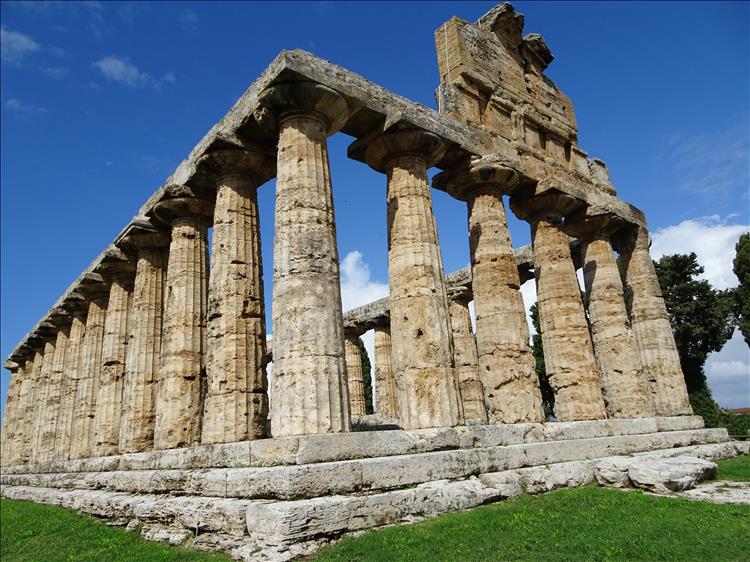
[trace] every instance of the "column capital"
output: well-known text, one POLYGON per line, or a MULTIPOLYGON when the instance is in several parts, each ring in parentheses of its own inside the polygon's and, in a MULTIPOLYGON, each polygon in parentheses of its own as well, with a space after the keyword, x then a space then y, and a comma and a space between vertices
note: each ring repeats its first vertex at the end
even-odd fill
POLYGON ((49 313, 48 318, 49 322, 53 324, 61 331, 68 332, 72 321, 72 316, 64 307, 57 307, 49 313))
POLYGON ((645 226, 633 225, 628 225, 612 236, 612 244, 615 250, 620 253, 631 252, 637 249, 649 252, 652 241, 648 230, 645 226))
POLYGON ((481 190, 492 189, 499 195, 511 195, 519 185, 519 175, 516 169, 517 165, 501 155, 491 155, 483 157, 472 157, 457 167, 440 173, 433 177, 432 186, 446 190, 453 198, 466 201, 475 193, 481 190))
POLYGON ((88 302, 93 301, 97 302, 101 306, 105 306, 109 296, 109 283, 101 274, 93 272, 87 272, 81 276, 77 290, 88 302))
POLYGON ((610 210, 604 207, 594 205, 579 210, 566 217, 564 229, 568 235, 576 238, 582 241, 588 241, 599 238, 609 239, 611 234, 622 228, 624 221, 610 210))
POLYGON ((134 218, 116 242, 116 245, 127 253, 130 252, 137 252, 142 249, 147 248, 168 248, 170 241, 170 237, 168 233, 156 227, 149 218, 143 216, 134 218))
POLYGON ((214 202, 198 193, 193 187, 175 184, 167 186, 161 199, 156 203, 151 212, 157 219, 170 226, 179 220, 192 219, 210 225, 213 215, 214 202))
POLYGON ((416 156, 424 160, 426 168, 432 167, 445 155, 445 145, 440 137, 432 133, 419 129, 411 128, 409 129, 398 129, 380 133, 373 137, 366 137, 359 139, 350 145, 348 152, 349 157, 364 162, 377 171, 387 173, 395 159, 402 156, 416 156))
POLYGON ((517 190, 519 191, 510 198, 510 206, 515 215, 524 220, 533 223, 543 218, 561 219, 586 205, 584 201, 564 192, 559 186, 559 181, 554 178, 549 178, 538 182, 535 186, 517 190))
POLYGON ((297 116, 315 117, 325 125, 328 137, 343 128, 352 112, 345 98, 335 90, 314 82, 285 82, 268 87, 261 94, 259 100, 259 110, 256 110, 255 118, 264 129, 277 129, 285 119, 297 116))
POLYGON ((3 364, 3 368, 4 368, 14 374, 21 368, 21 366, 18 362, 8 359, 3 364))
POLYGON ((111 247, 105 251, 104 255, 98 266, 95 268, 95 272, 99 274, 104 278, 111 282, 116 282, 129 288, 132 284, 134 280, 136 265, 136 261, 122 250, 116 247, 111 247))

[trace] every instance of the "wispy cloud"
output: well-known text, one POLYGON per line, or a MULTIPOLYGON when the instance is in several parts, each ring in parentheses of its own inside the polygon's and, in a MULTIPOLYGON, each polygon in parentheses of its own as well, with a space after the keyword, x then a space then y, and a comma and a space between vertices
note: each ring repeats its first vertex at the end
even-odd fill
POLYGON ((737 119, 737 124, 733 127, 716 131, 711 131, 696 135, 673 135, 667 140, 664 151, 656 156, 667 166, 671 167, 678 179, 677 188, 714 200, 718 198, 728 199, 736 196, 739 190, 746 191, 749 182, 750 152, 747 116, 737 119))
MULTIPOLYGON (((103 40, 106 28, 104 15, 105 11, 105 3, 94 0, 88 1, 27 1, 13 2, 12 5, 23 9, 36 15, 47 17, 59 17, 60 14, 68 14, 77 18, 84 17, 88 20, 88 29, 92 36, 99 41, 103 40)), ((59 30, 67 30, 66 26, 56 23, 55 28, 59 30)))
POLYGON ((0 26, 0 55, 3 62, 17 65, 21 65, 25 60, 29 54, 40 51, 41 47, 33 38, 20 32, 8 30, 4 26, 0 26))
POLYGON ((178 18, 178 22, 180 26, 184 31, 188 32, 192 32, 196 31, 198 26, 199 20, 198 16, 192 9, 186 8, 181 11, 178 18))
POLYGON ((21 115, 32 115, 46 113, 47 109, 43 107, 23 102, 16 98, 9 98, 2 106, 9 112, 21 115))
POLYGON ((155 78, 148 73, 140 70, 127 58, 110 55, 102 58, 92 63, 93 67, 100 71, 105 78, 109 81, 122 84, 132 88, 140 88, 149 87, 157 89, 166 84, 171 84, 175 82, 175 77, 173 73, 169 72, 165 74, 160 78, 155 78))

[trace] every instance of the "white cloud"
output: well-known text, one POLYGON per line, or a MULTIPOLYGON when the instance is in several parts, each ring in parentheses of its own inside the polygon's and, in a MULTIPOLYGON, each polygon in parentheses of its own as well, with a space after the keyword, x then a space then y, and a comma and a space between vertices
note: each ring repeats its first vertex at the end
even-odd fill
POLYGON ((46 113, 46 108, 22 102, 22 101, 16 98, 9 98, 4 104, 5 109, 13 113, 21 115, 28 115, 46 113))
POLYGON ((0 26, 0 56, 3 62, 19 65, 23 62, 27 55, 38 51, 42 48, 34 39, 29 36, 19 32, 7 30, 4 26, 0 26))
POLYGON ((178 18, 178 22, 182 29, 187 32, 192 32, 196 31, 198 26, 199 20, 198 16, 192 9, 186 8, 181 11, 178 18))
POLYGON ((736 242, 741 234, 750 231, 750 226, 739 224, 726 224, 732 217, 722 220, 718 215, 686 220, 677 225, 659 229, 653 233, 652 258, 658 259, 665 255, 695 252, 699 263, 706 271, 700 276, 711 283, 717 290, 736 286, 738 281, 732 270, 736 242))
POLYGON ((64 67, 52 66, 54 67, 40 67, 38 70, 47 76, 54 79, 62 79, 68 76, 69 70, 64 67))
POLYGON ((723 407, 729 408, 750 407, 750 350, 737 329, 732 337, 721 351, 711 354, 707 360, 705 368, 708 384, 716 401, 723 407))
POLYGON ((341 262, 341 290, 343 311, 346 311, 385 297, 389 295, 388 284, 372 281, 368 265, 359 251, 350 251, 341 262))
POLYGON ((176 81, 174 74, 170 72, 166 73, 162 78, 156 79, 146 72, 140 70, 126 58, 119 57, 110 55, 102 58, 91 64, 100 71, 107 80, 126 85, 133 88, 138 88, 147 87, 158 88, 164 84, 172 84, 176 81))

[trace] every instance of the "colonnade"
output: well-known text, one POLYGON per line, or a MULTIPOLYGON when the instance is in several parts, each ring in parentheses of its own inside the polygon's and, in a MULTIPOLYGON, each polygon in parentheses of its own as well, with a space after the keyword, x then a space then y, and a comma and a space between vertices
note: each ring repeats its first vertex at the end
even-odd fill
MULTIPOLYGON (((327 138, 343 127, 353 110, 343 96, 320 84, 302 82, 275 84, 262 94, 260 104, 272 117, 275 143, 217 149, 201 160, 201 173, 192 185, 171 185, 149 213, 151 224, 130 230, 81 283, 75 297, 31 343, 25 360, 5 363, 13 374, 3 424, 3 465, 35 463, 291 435, 350 431, 353 418, 365 415, 364 387, 357 333, 344 329, 327 138), (272 319, 273 371, 269 393, 257 187, 275 175, 276 181, 272 319)), ((466 204, 476 330, 472 331, 467 297, 447 291, 427 172, 446 152, 445 142, 433 132, 395 128, 357 140, 349 152, 385 175, 391 321, 375 326, 375 386, 377 413, 407 429, 478 423, 543 422, 542 404, 503 200, 508 197, 514 214, 530 223, 545 365, 555 396, 556 421, 691 414, 669 321, 648 249, 648 232, 572 197, 551 180, 524 182, 515 167, 497 158, 472 159, 443 172, 438 180, 466 204), (587 307, 582 299, 567 236, 581 240, 587 307), (621 255, 623 275, 618 271, 614 250, 621 255)))

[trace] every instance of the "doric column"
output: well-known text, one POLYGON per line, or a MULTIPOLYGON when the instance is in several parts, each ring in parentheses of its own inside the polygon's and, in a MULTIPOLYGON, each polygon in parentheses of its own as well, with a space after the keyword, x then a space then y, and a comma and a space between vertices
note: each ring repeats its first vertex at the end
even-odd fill
POLYGON ((506 213, 502 197, 512 193, 518 185, 518 175, 510 165, 496 156, 473 160, 454 172, 443 172, 433 180, 433 184, 445 186, 453 196, 467 202, 470 258, 472 274, 472 288, 476 320, 476 337, 479 371, 484 390, 484 398, 490 423, 544 422, 544 415, 535 364, 529 343, 529 333, 524 304, 520 290, 521 283, 508 229, 506 213))
POLYGON ((544 182, 537 185, 534 193, 527 193, 525 197, 511 197, 511 205, 515 213, 531 223, 533 255, 536 278, 539 316, 546 371, 555 394, 554 414, 557 421, 568 421, 606 418, 606 414, 595 357, 574 265, 571 257, 568 239, 562 228, 562 218, 580 206, 580 202, 544 182))
POLYGON ((359 345, 359 334, 348 330, 345 333, 345 353, 350 412, 351 416, 362 416, 366 415, 363 374, 361 353, 359 345))
POLYGON ((160 371, 157 393, 154 449, 167 449, 194 445, 200 442, 205 370, 204 362, 208 273, 207 232, 212 210, 211 202, 200 198, 182 186, 172 186, 171 191, 157 204, 156 212, 161 221, 171 225, 171 242, 169 248, 164 309, 160 371))
POLYGON ((64 366, 69 340, 70 318, 61 311, 60 315, 56 317, 55 322, 59 327, 56 337, 52 357, 48 382, 48 388, 45 396, 39 434, 39 454, 37 458, 37 462, 48 462, 54 460, 56 443, 58 417, 60 413, 60 407, 62 395, 62 387, 64 379, 64 366))
POLYGON ((153 450, 156 413, 155 409, 157 382, 159 377, 165 276, 167 268, 167 249, 170 239, 153 228, 133 228, 125 238, 130 248, 137 253, 136 271, 131 301, 129 324, 129 335, 125 366, 122 415, 120 422, 119 447, 121 454, 153 450))
POLYGON ((360 139, 349 148, 350 156, 363 160, 376 170, 387 173, 387 185, 390 309, 392 344, 392 362, 396 382, 400 424, 405 429, 458 425, 463 419, 459 387, 453 363, 453 348, 447 295, 427 173, 427 169, 439 161, 445 151, 440 137, 424 131, 410 129, 381 134, 373 139, 360 139))
POLYGON ((24 366, 24 377, 21 381, 19 395, 17 421, 14 425, 15 444, 12 454, 11 465, 20 465, 29 463, 31 458, 31 443, 33 431, 34 400, 37 386, 36 379, 41 368, 42 356, 37 352, 30 350, 29 354, 34 359, 26 360, 24 366))
POLYGON ((59 412, 56 429, 54 460, 65 460, 70 458, 72 424, 76 405, 76 397, 80 376, 80 358, 83 345, 85 329, 85 312, 79 310, 71 311, 71 320, 63 371, 59 412))
POLYGON ((638 345, 645 377, 649 382, 655 413, 659 416, 692 415, 692 410, 689 401, 685 382, 669 318, 649 250, 650 240, 646 227, 638 227, 621 245, 619 249, 623 263, 626 299, 632 326, 638 345))
POLYGON ((275 161, 260 150, 234 150, 213 151, 205 160, 216 194, 211 253, 211 273, 209 282, 208 301, 206 373, 207 381, 201 442, 205 444, 240 441, 265 437, 268 431, 268 400, 265 364, 266 346, 265 313, 262 271, 260 229, 256 188, 275 174, 275 161))
POLYGON ((15 425, 18 419, 19 396, 22 384, 22 380, 25 375, 23 367, 14 361, 9 360, 3 365, 11 374, 7 398, 3 414, 1 435, 0 440, 0 464, 4 467, 11 466, 16 445, 15 425))
POLYGON ((472 327, 467 295, 459 293, 454 295, 449 295, 449 302, 454 349, 454 361, 461 393, 465 422, 487 423, 487 414, 483 386, 479 376, 479 371, 477 351, 477 344, 472 327))
POLYGON ((71 433, 70 459, 86 458, 92 456, 94 431, 93 425, 95 416, 102 362, 102 346, 106 313, 106 306, 108 287, 102 283, 100 292, 88 295, 89 301, 84 337, 79 360, 79 375, 74 408, 71 433))
POLYGON ((31 449, 31 461, 34 463, 40 463, 45 461, 47 453, 47 443, 44 442, 43 436, 45 432, 46 414, 46 408, 48 397, 50 394, 50 384, 52 372, 52 365, 55 348, 53 341, 48 340, 44 342, 41 368, 37 380, 37 389, 35 393, 34 416, 31 449))
POLYGON ((375 389, 376 395, 376 412, 379 416, 392 420, 398 420, 398 413, 395 380, 392 365, 391 352, 391 338, 389 325, 379 325, 374 328, 375 375, 376 379, 375 389))
POLYGON ((275 221, 273 306, 273 358, 271 428, 273 436, 350 431, 350 426, 338 255, 327 143, 327 138, 342 127, 349 115, 347 103, 337 92, 320 85, 310 83, 279 84, 264 92, 262 102, 270 114, 277 116, 278 140, 275 221))
POLYGON ((583 270, 587 295, 591 334, 608 418, 633 418, 653 416, 653 409, 642 370, 638 347, 630 325, 625 305, 622 281, 608 234, 621 225, 613 215, 590 207, 578 216, 566 218, 566 232, 582 241, 583 270))
POLYGON ((119 453, 119 438, 128 337, 128 318, 135 265, 120 249, 110 249, 102 261, 97 271, 111 282, 108 300, 102 347, 102 362, 94 425, 94 445, 93 456, 107 456, 119 453))

